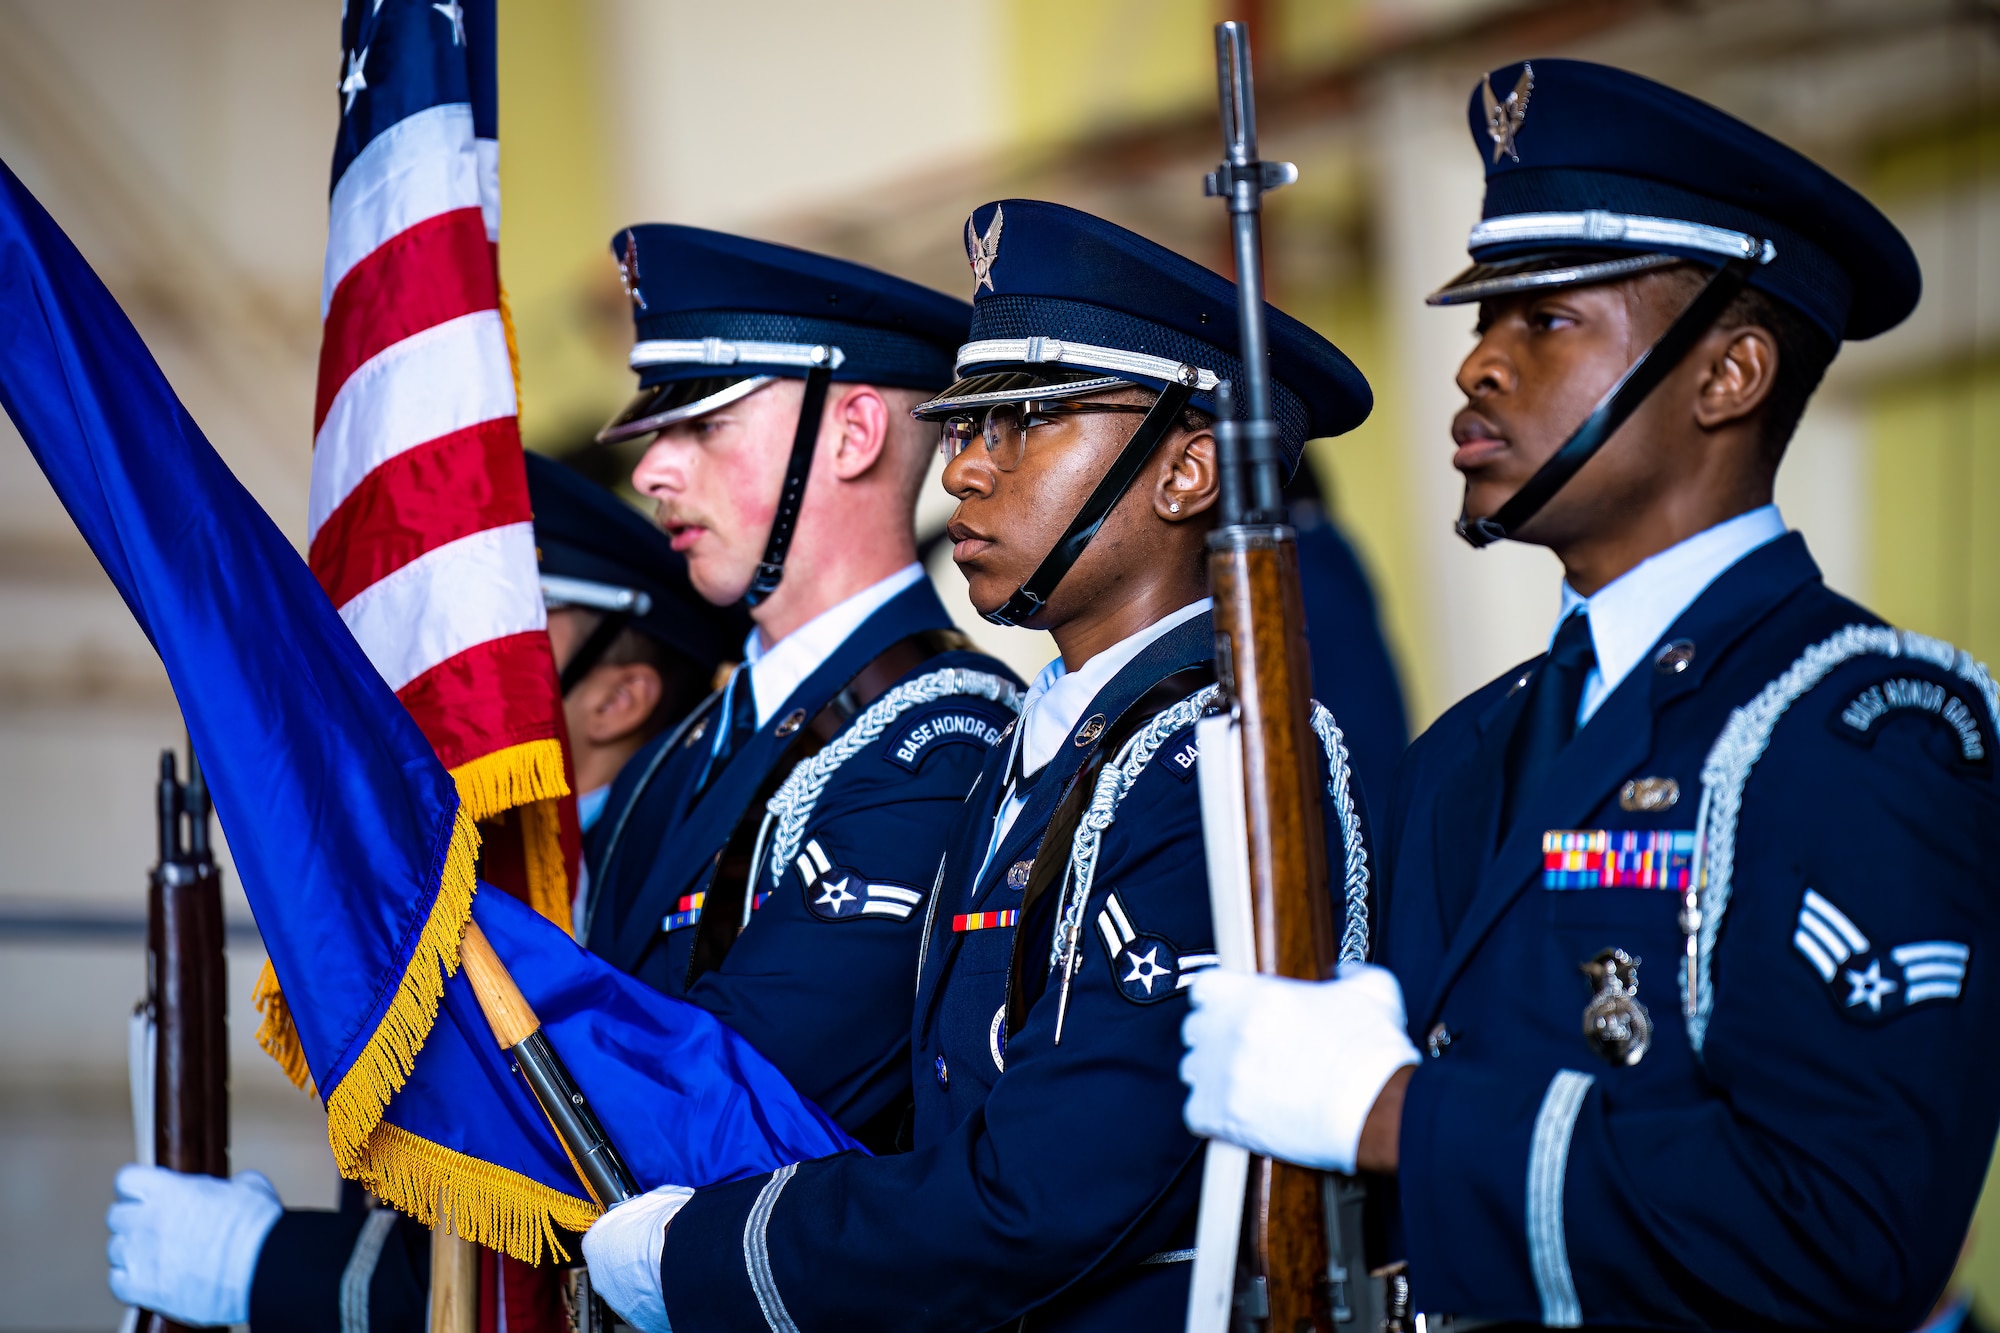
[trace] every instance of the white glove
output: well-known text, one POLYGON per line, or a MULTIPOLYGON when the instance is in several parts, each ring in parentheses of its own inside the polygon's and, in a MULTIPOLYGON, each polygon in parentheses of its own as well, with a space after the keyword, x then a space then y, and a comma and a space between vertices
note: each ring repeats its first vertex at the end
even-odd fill
POLYGON ((1259 1154, 1320 1169, 1353 1172, 1363 1126, 1382 1088, 1399 1068, 1418 1063, 1418 1053, 1407 1037, 1404 1001, 1396 977, 1384 968, 1361 963, 1342 964, 1336 980, 1316 983, 1217 969, 1198 972, 1191 987, 1192 1007, 1181 1028, 1188 1051, 1180 1065, 1180 1079, 1192 1088, 1183 1116, 1192 1133, 1234 1143, 1259 1154))
POLYGON ((665 1233, 669 1222, 692 1196, 692 1189, 668 1184, 620 1204, 605 1213, 585 1232, 582 1245, 593 1290, 641 1333, 671 1333, 663 1296, 661 1267, 665 1233))
POLYGON ((125 1304, 150 1310, 189 1325, 229 1325, 247 1322, 256 1263, 264 1241, 283 1212, 283 1204, 268 1179, 254 1170, 241 1173, 229 1180, 128 1163, 115 1176, 116 1200, 107 1212, 109 1283, 113 1295, 125 1304))

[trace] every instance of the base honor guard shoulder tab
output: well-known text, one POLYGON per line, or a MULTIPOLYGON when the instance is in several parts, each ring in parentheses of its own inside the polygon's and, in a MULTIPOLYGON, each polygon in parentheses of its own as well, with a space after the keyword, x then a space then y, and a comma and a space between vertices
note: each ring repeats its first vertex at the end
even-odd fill
POLYGON ((914 773, 933 752, 952 745, 969 745, 984 751, 999 746, 1014 715, 1003 707, 963 697, 952 697, 938 707, 913 711, 899 720, 886 736, 881 752, 885 760, 914 773))
POLYGON ((1984 718, 1985 709, 1975 693, 1958 680, 1944 681, 1903 669, 1880 677, 1839 697, 1826 719, 1828 727, 1834 734, 1864 747, 1872 747, 1883 727, 1904 718, 1920 719, 1944 731, 1961 765, 1991 768, 1992 742, 1984 718))

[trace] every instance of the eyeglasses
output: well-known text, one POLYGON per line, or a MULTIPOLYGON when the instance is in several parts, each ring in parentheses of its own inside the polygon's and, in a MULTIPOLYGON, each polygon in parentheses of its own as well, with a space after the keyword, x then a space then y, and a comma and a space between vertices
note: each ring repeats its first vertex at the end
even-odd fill
POLYGON ((947 460, 954 459, 978 440, 982 440, 995 467, 1007 473, 1017 469, 1024 455, 1028 431, 1061 416, 1107 413, 1147 414, 1151 409, 1150 405, 1056 400, 1042 400, 1033 402, 1000 404, 989 409, 982 416, 966 415, 949 417, 942 424, 939 449, 947 460))

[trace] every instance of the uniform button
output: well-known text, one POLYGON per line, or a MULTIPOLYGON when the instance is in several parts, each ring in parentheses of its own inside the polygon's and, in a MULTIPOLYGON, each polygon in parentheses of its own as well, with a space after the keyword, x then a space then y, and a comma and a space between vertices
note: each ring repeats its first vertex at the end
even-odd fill
POLYGON ((1426 1048, 1430 1057, 1434 1059, 1441 1058, 1449 1048, 1453 1040, 1453 1034, 1444 1023, 1440 1022, 1431 1029, 1426 1039, 1426 1048))
POLYGON ((937 1082, 941 1089, 948 1089, 949 1079, 948 1070, 945 1058, 941 1053, 935 1058, 935 1074, 937 1082))
POLYGON ((1661 674, 1677 675, 1687 671, 1696 654, 1696 644, 1690 639, 1677 639, 1665 645, 1655 654, 1654 669, 1661 674))

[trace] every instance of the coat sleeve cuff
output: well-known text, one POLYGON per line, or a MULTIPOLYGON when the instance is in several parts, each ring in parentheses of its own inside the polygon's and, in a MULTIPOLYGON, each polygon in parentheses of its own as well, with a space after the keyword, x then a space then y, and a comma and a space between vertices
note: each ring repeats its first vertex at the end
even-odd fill
POLYGON ((787 1167, 777 1172, 697 1190, 668 1225, 661 1258, 662 1291, 673 1333, 702 1333, 706 1330, 775 1330, 779 1333, 797 1333, 779 1301, 776 1321, 772 1318, 768 1255, 761 1246, 770 1211, 796 1167, 787 1167), (764 1256, 760 1274, 755 1259, 764 1256))
POLYGON ((1596 1076, 1575 1070, 1559 1070, 1543 1081, 1455 1067, 1448 1058, 1420 1065, 1406 1095, 1399 1150, 1400 1201, 1415 1300, 1424 1311, 1565 1327, 1579 1326, 1581 1315, 1569 1261, 1563 1201, 1572 1131, 1596 1076))

